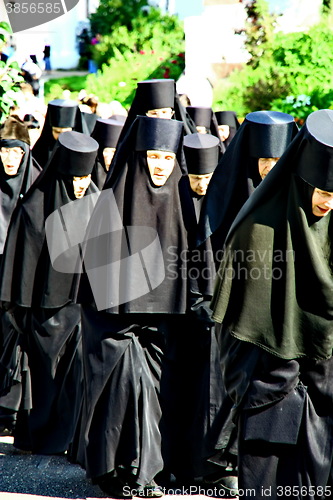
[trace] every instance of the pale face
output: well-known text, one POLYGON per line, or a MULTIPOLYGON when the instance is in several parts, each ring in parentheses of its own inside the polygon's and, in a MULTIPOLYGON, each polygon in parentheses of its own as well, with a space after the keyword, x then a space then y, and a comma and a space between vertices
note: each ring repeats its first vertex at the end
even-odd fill
POLYGON ((10 148, 6 147, 1 147, 0 154, 4 169, 5 173, 10 176, 13 176, 17 174, 23 157, 25 153, 21 147, 14 147, 10 148))
POLYGON ((318 189, 320 188, 315 188, 312 197, 312 212, 314 216, 321 217, 325 216, 333 209, 333 192, 329 192, 318 189))
POLYGON ((275 165, 279 159, 279 157, 275 157, 271 158, 259 158, 258 161, 258 165, 259 173, 262 179, 270 172, 275 165))
POLYGON ((221 141, 225 141, 229 136, 230 134, 230 126, 228 125, 218 125, 219 136, 220 136, 221 141))
POLYGON ((156 118, 160 118, 171 119, 174 113, 173 109, 171 107, 167 107, 165 108, 161 108, 149 110, 147 111, 146 116, 156 118))
POLYGON ((207 130, 206 127, 202 126, 196 126, 196 128, 197 132, 203 134, 207 134, 207 130))
POLYGON ((111 147, 107 147, 103 149, 103 156, 106 170, 108 171, 116 149, 116 148, 111 147))
POLYGON ((73 184, 74 194, 77 199, 83 198, 90 184, 91 180, 91 174, 84 176, 73 176, 73 184))
POLYGON ((163 186, 171 174, 174 168, 175 164, 175 153, 171 152, 162 151, 154 150, 148 150, 147 153, 147 162, 149 171, 153 184, 157 186, 163 186))
POLYGON ((55 140, 57 140, 60 134, 67 131, 71 131, 73 129, 70 127, 52 127, 52 134, 55 140))
POLYGON ((192 174, 188 174, 189 179, 191 188, 196 194, 201 195, 205 195, 210 181, 213 174, 214 173, 210 173, 208 174, 198 175, 192 174))

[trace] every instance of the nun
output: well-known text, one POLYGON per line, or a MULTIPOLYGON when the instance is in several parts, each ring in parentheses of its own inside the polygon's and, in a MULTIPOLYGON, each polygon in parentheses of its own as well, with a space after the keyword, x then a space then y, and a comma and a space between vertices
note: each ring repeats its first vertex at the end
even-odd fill
POLYGON ((77 459, 86 469, 88 477, 110 496, 142 496, 155 497, 163 494, 154 481, 157 475, 173 461, 173 445, 179 436, 178 418, 182 395, 178 389, 181 365, 177 356, 178 338, 183 334, 187 324, 187 313, 191 305, 190 298, 191 282, 187 275, 189 254, 194 242, 196 219, 187 175, 181 168, 183 125, 181 121, 139 116, 118 148, 113 161, 113 168, 106 182, 93 214, 84 249, 84 264, 87 274, 82 276, 77 300, 82 304, 82 318, 85 376, 84 414, 77 459))
POLYGON ((233 111, 216 111, 214 112, 216 119, 220 138, 226 149, 235 135, 240 126, 240 123, 238 119, 237 114, 233 111))
POLYGON ((109 171, 111 163, 115 153, 119 137, 123 127, 123 123, 113 118, 107 119, 98 118, 91 136, 99 143, 98 156, 98 160, 92 174, 92 179, 99 189, 103 189, 107 174, 109 171))
POLYGON ((80 304, 73 304, 70 298, 74 274, 80 271, 78 251, 69 241, 78 239, 77 231, 84 232, 99 191, 91 182, 91 174, 97 156, 98 144, 95 140, 79 132, 69 131, 60 135, 49 162, 13 213, 4 250, 0 282, 0 296, 2 308, 9 311, 20 337, 20 346, 28 362, 16 369, 21 372, 22 384, 22 395, 14 435, 14 447, 40 454, 57 454, 66 452, 71 442, 81 406, 82 398, 81 321, 80 304))
POLYGON ((281 156, 297 132, 298 128, 294 119, 291 115, 274 111, 257 111, 248 114, 230 145, 227 149, 214 172, 204 200, 199 223, 197 245, 201 244, 210 236, 217 268, 221 258, 224 241, 230 227, 241 207, 257 187, 281 156))
MULTIPOLYGON (((205 243, 205 251, 200 254, 196 253, 196 265, 191 271, 200 271, 198 281, 200 293, 193 304, 187 320, 187 326, 177 340, 179 366, 178 389, 181 396, 180 400, 181 408, 177 416, 179 432, 177 439, 177 450, 172 466, 172 473, 176 478, 178 487, 191 485, 198 488, 198 478, 214 473, 215 467, 207 459, 214 454, 215 446, 219 433, 216 423, 221 405, 221 393, 219 381, 220 374, 219 351, 214 332, 214 322, 210 319, 211 311, 208 306, 212 296, 215 267, 211 257, 211 251, 208 239, 205 243)), ((191 190, 191 194, 198 221, 201 206, 209 181, 218 162, 219 152, 219 141, 217 137, 207 134, 195 133, 184 137, 184 151, 191 190)))
MULTIPOLYGON (((1 200, 0 215, 0 261, 2 260, 3 252, 11 217, 16 206, 40 173, 40 169, 32 161, 29 132, 25 124, 19 117, 13 115, 8 117, 0 131, 0 196, 1 200)), ((19 363, 22 353, 19 346, 19 336, 13 327, 10 314, 6 311, 1 311, 0 354, 0 401, 0 429, 11 433, 15 426, 17 409, 21 398, 21 377, 15 368, 19 363)))
POLYGON ((239 485, 242 491, 253 491, 254 498, 288 498, 291 492, 299 498, 324 498, 331 495, 333 450, 332 421, 333 388, 332 335, 332 291, 333 287, 332 266, 333 150, 333 110, 319 110, 310 114, 301 130, 291 143, 272 171, 264 180, 239 213, 231 228, 226 241, 224 257, 219 270, 212 303, 213 317, 221 331, 221 352, 225 388, 233 403, 233 419, 238 428, 238 463, 239 485))

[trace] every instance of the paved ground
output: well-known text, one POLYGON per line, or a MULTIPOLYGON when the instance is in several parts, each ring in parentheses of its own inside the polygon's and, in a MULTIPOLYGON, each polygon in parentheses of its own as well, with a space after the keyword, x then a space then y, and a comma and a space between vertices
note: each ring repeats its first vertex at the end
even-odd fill
MULTIPOLYGON (((13 438, 6 436, 0 436, 0 500, 58 500, 66 499, 95 500, 106 497, 99 488, 86 479, 85 472, 80 466, 69 463, 65 456, 54 456, 34 455, 21 452, 12 446, 13 438)), ((162 500, 211 500, 213 494, 209 497, 201 494, 200 490, 193 490, 191 496, 189 490, 171 490, 167 490, 162 500)))
POLYGON ((49 497, 53 498, 70 499, 105 498, 105 495, 100 491, 98 487, 91 484, 85 477, 85 472, 80 466, 69 463, 65 456, 48 456, 25 454, 16 449, 12 445, 13 438, 7 437, 0 437, 0 500, 24 500, 49 497))

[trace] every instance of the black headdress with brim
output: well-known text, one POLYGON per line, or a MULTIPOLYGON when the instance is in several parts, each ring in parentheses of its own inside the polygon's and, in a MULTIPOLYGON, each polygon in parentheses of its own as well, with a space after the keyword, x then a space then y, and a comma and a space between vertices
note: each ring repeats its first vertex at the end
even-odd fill
POLYGON ((208 174, 213 172, 217 166, 219 154, 219 139, 213 135, 196 133, 185 136, 183 145, 184 147, 184 152, 186 160, 187 168, 189 174, 200 175, 208 174))
POLYGON ((193 120, 195 122, 196 126, 203 126, 208 129, 210 129, 211 124, 212 114, 213 113, 212 108, 208 107, 203 107, 187 106, 186 109, 188 113, 193 120))
POLYGON ((175 84, 173 79, 154 79, 138 82, 136 94, 138 100, 142 102, 146 110, 165 108, 169 107, 174 108, 175 90, 175 84))
POLYGON ((111 148, 116 148, 117 144, 121 131, 123 127, 123 123, 117 120, 112 118, 107 119, 97 118, 94 129, 91 135, 99 144, 101 150, 108 147, 111 148))
POLYGON ((73 131, 69 131, 61 134, 58 139, 59 147, 57 152, 58 154, 58 172, 67 176, 85 176, 91 174, 96 160, 98 148, 98 144, 96 140, 81 133, 73 131))
POLYGON ((215 115, 217 120, 218 125, 227 125, 234 128, 238 129, 240 126, 240 124, 238 120, 237 115, 234 111, 215 111, 215 115))
POLYGON ((324 191, 333 192, 333 156, 332 152, 333 144, 333 136, 332 132, 333 120, 333 113, 314 113, 309 116, 306 122, 305 135, 305 139, 300 148, 300 153, 302 156, 302 161, 298 161, 298 165, 296 170, 298 175, 309 184, 324 191))
POLYGON ((249 155, 256 158, 268 158, 281 157, 286 148, 290 142, 292 137, 295 124, 295 120, 292 116, 285 113, 274 111, 257 111, 248 114, 245 119, 250 125, 249 130, 249 155))
POLYGON ((75 101, 59 99, 52 100, 48 104, 48 112, 49 122, 52 127, 73 128, 75 124, 78 105, 75 101))
POLYGON ((178 153, 180 141, 183 133, 183 123, 176 120, 170 120, 158 118, 140 117, 136 136, 135 149, 137 151, 158 150, 178 153))

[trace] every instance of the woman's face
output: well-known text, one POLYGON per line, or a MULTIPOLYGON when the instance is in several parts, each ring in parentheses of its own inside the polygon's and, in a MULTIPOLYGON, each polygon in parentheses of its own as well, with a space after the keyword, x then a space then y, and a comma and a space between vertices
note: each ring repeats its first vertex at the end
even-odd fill
POLYGON ((274 157, 270 158, 259 158, 258 161, 258 165, 259 173, 262 179, 270 172, 275 165, 279 159, 279 157, 274 157))
POLYGON ((103 156, 106 170, 108 171, 112 160, 115 152, 116 148, 112 147, 107 147, 103 149, 103 156))
POLYGON ((12 176, 16 175, 18 171, 23 157, 25 153, 21 147, 1 147, 0 152, 1 159, 3 164, 4 170, 7 175, 12 176))
POLYGON ((220 136, 221 141, 225 141, 229 136, 230 134, 230 126, 228 125, 218 125, 219 136, 220 136))
POLYGON ((315 188, 313 192, 312 199, 312 212, 314 216, 321 217, 326 216, 330 212, 333 207, 333 192, 329 192, 318 189, 320 188, 315 188))
POLYGON ((172 152, 161 151, 157 150, 147 150, 147 162, 149 171, 153 184, 157 186, 161 186, 164 185, 171 174, 174 168, 175 164, 175 159, 176 155, 172 152))
POLYGON ((214 173, 207 173, 209 174, 198 175, 192 174, 188 174, 191 188, 195 193, 202 196, 206 194, 207 188, 213 174, 214 173))
POLYGON ((53 125, 52 130, 52 134, 54 139, 56 140, 58 139, 60 134, 64 132, 71 131, 72 131, 72 128, 70 127, 54 127, 53 125))
POLYGON ((171 119, 174 113, 174 111, 171 107, 167 107, 165 108, 161 108, 148 110, 146 114, 146 116, 156 118, 171 119))
POLYGON ((77 199, 83 198, 90 184, 91 180, 91 174, 84 176, 74 176, 73 179, 73 184, 74 194, 77 199))

